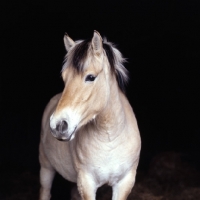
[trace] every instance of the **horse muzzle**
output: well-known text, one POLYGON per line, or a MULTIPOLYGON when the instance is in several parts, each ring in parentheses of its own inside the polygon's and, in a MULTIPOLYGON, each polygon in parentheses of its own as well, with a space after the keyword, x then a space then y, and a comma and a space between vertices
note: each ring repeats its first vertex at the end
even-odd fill
POLYGON ((51 132, 53 136, 59 140, 64 140, 68 141, 70 140, 72 135, 73 135, 73 132, 70 134, 68 130, 68 123, 64 120, 61 121, 57 123, 55 128, 52 128, 50 125, 51 132))

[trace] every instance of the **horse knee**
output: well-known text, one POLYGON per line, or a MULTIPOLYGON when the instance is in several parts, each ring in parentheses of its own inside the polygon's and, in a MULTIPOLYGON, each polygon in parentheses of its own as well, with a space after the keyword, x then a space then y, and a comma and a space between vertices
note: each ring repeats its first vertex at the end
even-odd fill
POLYGON ((113 187, 113 196, 112 200, 126 200, 129 195, 130 194, 135 182, 136 170, 134 169, 128 173, 124 178, 115 185, 113 187))
POLYGON ((40 196, 39 200, 49 200, 51 196, 50 193, 51 188, 54 176, 55 175, 55 171, 47 168, 41 167, 40 172, 40 182, 41 186, 40 191, 40 196))

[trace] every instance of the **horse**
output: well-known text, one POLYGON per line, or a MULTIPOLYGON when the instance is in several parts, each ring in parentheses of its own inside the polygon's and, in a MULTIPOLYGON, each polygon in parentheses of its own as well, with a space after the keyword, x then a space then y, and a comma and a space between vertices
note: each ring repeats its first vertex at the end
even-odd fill
POLYGON ((125 86, 128 80, 128 73, 124 65, 125 60, 119 50, 112 43, 108 42, 106 38, 102 38, 98 32, 94 31, 92 39, 73 41, 66 33, 64 37, 64 42, 67 53, 63 65, 61 73, 64 83, 64 88, 63 92, 53 97, 48 104, 45 109, 42 120, 40 145, 39 146, 40 176, 40 200, 49 200, 51 197, 51 188, 53 179, 56 171, 68 181, 76 183, 78 194, 78 199, 87 200, 95 200, 97 189, 106 184, 112 187, 112 200, 126 200, 134 185, 137 167, 139 160, 141 146, 141 142, 139 130, 134 112, 125 95, 125 86))

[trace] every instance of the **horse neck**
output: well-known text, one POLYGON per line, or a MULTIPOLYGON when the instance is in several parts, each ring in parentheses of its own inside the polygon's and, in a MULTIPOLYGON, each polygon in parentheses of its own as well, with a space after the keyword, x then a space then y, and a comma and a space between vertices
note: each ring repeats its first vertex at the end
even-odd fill
POLYGON ((122 131, 125 125, 125 119, 126 117, 123 102, 125 97, 124 96, 124 95, 119 88, 116 80, 113 81, 115 82, 112 82, 110 90, 110 96, 107 103, 106 107, 103 110, 96 118, 96 124, 98 129, 102 134, 103 136, 105 133, 106 137, 109 137, 109 140, 115 139, 122 131))

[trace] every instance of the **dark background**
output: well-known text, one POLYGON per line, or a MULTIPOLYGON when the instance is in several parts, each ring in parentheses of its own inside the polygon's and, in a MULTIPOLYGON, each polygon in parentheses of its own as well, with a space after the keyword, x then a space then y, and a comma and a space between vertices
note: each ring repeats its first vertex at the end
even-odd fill
POLYGON ((110 41, 114 42, 127 60, 126 66, 130 73, 130 81, 127 87, 127 95, 136 115, 141 133, 142 143, 142 149, 139 169, 147 169, 152 157, 160 152, 169 151, 181 152, 196 168, 200 168, 200 149, 199 145, 200 139, 200 97, 199 93, 200 87, 200 64, 199 60, 200 54, 200 37, 199 26, 200 18, 198 1, 193 0, 153 1, 146 0, 124 1, 79 1, 59 3, 55 1, 14 1, 3 4, 1 14, 1 30, 0 95, 0 167, 11 170, 16 168, 39 170, 38 155, 38 149, 41 117, 45 106, 51 97, 63 89, 63 84, 60 73, 65 52, 63 41, 64 32, 67 32, 73 40, 91 38, 94 30, 98 31, 110 41))

